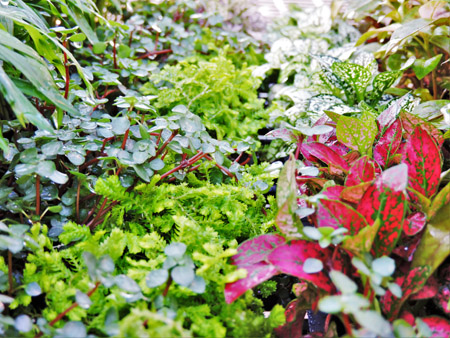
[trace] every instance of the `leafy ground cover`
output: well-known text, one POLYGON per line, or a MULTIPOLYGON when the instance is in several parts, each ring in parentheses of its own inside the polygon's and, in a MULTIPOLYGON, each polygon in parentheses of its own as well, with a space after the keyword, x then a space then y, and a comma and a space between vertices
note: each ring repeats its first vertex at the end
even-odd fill
POLYGON ((294 11, 261 34, 255 34, 250 3, 228 1, 226 13, 212 2, 205 7, 198 1, 133 2, 107 1, 12 1, 0 3, 0 292, 0 333, 5 336, 106 337, 185 337, 189 336, 222 337, 338 337, 446 337, 450 331, 450 224, 447 217, 450 213, 450 108, 448 78, 448 3, 444 1, 389 2, 370 1, 364 6, 349 3, 344 14, 337 6, 294 11))

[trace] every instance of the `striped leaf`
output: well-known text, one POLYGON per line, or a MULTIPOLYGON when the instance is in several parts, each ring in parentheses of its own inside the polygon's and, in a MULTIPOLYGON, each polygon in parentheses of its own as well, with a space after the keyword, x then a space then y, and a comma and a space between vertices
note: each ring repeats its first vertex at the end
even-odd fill
POLYGON ((375 146, 373 151, 373 155, 374 159, 378 162, 380 166, 385 167, 389 165, 391 157, 396 153, 401 143, 402 139, 402 128, 400 120, 396 119, 392 124, 383 134, 375 146))

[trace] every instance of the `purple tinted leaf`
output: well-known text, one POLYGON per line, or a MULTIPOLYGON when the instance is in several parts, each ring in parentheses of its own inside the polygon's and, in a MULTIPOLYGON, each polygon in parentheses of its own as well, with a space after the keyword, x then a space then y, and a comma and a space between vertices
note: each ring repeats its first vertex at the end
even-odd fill
POLYGON ((267 259, 267 255, 271 253, 273 249, 282 244, 285 243, 285 238, 279 235, 273 234, 265 234, 267 235, 262 235, 244 242, 238 247, 238 254, 232 257, 233 264, 237 265, 240 267, 257 263, 261 262, 267 259))

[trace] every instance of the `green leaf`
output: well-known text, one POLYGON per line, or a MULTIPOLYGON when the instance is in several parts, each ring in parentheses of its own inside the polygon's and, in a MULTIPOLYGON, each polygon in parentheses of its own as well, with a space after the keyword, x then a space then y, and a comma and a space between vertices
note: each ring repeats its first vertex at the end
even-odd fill
POLYGON ((394 273, 395 269, 395 262, 392 258, 385 256, 373 260, 372 264, 372 268, 375 272, 384 277, 386 277, 390 276, 394 273))
POLYGON ((437 67, 442 57, 442 54, 439 54, 427 60, 420 59, 416 59, 412 67, 416 75, 416 77, 420 80, 422 79, 437 67))
POLYGON ((40 113, 28 100, 22 92, 16 86, 4 71, 0 65, 0 92, 9 104, 19 120, 24 124, 24 119, 25 119, 40 129, 53 133, 54 131, 53 127, 50 124, 40 113))
POLYGON ((93 50, 92 48, 93 53, 98 54, 103 54, 107 47, 107 43, 105 42, 98 42, 93 45, 93 50))
POLYGON ((82 292, 78 290, 76 290, 76 295, 75 297, 76 301, 81 308, 85 309, 89 309, 92 304, 92 301, 89 296, 82 292))
POLYGON ((79 34, 74 34, 69 37, 69 40, 73 42, 81 42, 85 40, 86 39, 86 35, 83 33, 77 33, 79 34))
POLYGON ((44 155, 48 157, 56 156, 62 150, 63 144, 62 142, 58 141, 55 141, 47 143, 43 145, 42 144, 41 150, 44 155))
POLYGON ((373 105, 377 104, 379 100, 385 91, 391 87, 402 73, 402 71, 386 71, 388 72, 383 72, 375 76, 375 77, 372 83, 372 90, 367 93, 367 98, 373 105))
POLYGON ((119 46, 117 52, 119 57, 122 58, 128 58, 130 56, 131 52, 131 48, 126 45, 123 44, 119 46))
POLYGON ((195 276, 194 280, 193 281, 189 286, 189 290, 190 289, 194 292, 200 294, 205 292, 206 286, 205 280, 200 276, 195 276))
POLYGON ((111 124, 113 132, 117 135, 123 135, 128 130, 130 126, 130 122, 127 117, 119 117, 113 119, 111 124))
POLYGON ((26 287, 25 290, 28 295, 34 297, 32 296, 37 296, 41 294, 42 292, 41 288, 38 283, 34 282, 31 282, 33 283, 29 283, 26 287))
POLYGON ((323 268, 323 264, 321 260, 313 258, 309 258, 305 260, 303 264, 303 271, 310 274, 320 272, 323 268))
POLYGON ((172 243, 166 247, 164 251, 166 255, 176 259, 180 259, 184 254, 186 251, 187 246, 183 243, 180 243, 174 242, 172 243))
POLYGON ((336 270, 332 270, 329 274, 331 279, 337 288, 344 294, 352 294, 356 292, 358 288, 357 286, 351 279, 341 272, 336 270))
POLYGON ((163 169, 165 165, 163 161, 160 159, 158 158, 152 161, 151 161, 149 165, 150 165, 151 169, 155 170, 155 171, 163 169))
MULTIPOLYGON (((350 85, 356 95, 357 102, 363 101, 364 97, 365 91, 371 79, 372 75, 370 71, 366 68, 360 65, 351 63, 339 63, 337 62, 332 64, 331 69, 335 74, 349 85, 350 85)), ((346 94, 352 95, 350 91, 346 91, 346 94)), ((347 97, 348 101, 352 98, 347 97)))
POLYGON ((78 166, 84 163, 85 161, 85 160, 84 156, 79 153, 75 151, 71 151, 66 155, 70 162, 78 166))
POLYGON ((53 175, 56 170, 56 167, 54 162, 50 161, 43 161, 37 166, 36 173, 41 176, 48 178, 49 178, 53 175))
POLYGON ((154 270, 149 273, 146 277, 146 284, 149 288, 153 288, 159 286, 163 284, 168 280, 169 274, 167 270, 163 269, 157 269, 159 270, 154 270))
POLYGON ((337 124, 336 131, 337 140, 350 148, 358 151, 362 155, 366 154, 371 155, 373 143, 378 132, 378 128, 375 119, 368 114, 365 113, 360 119, 345 116, 341 116, 337 124))
POLYGON ((328 296, 323 298, 319 301, 319 302, 318 306, 320 311, 327 313, 336 314, 340 312, 341 312, 342 308, 341 299, 340 301, 340 296, 328 296))
POLYGON ((382 337, 386 337, 391 336, 391 327, 389 322, 381 316, 378 312, 370 310, 371 311, 357 311, 353 314, 358 323, 363 327, 378 335, 382 337))
POLYGON ((194 280, 195 276, 195 274, 193 268, 185 266, 178 266, 172 269, 171 274, 172 278, 177 284, 188 287, 194 280))
POLYGON ((25 315, 26 314, 22 314, 15 318, 14 325, 14 327, 20 332, 28 332, 32 329, 33 325, 32 321, 29 316, 25 315))
MULTIPOLYGON (((277 191, 276 198, 278 207, 280 208, 288 201, 290 196, 297 196, 297 185, 295 177, 296 167, 296 162, 292 154, 289 159, 285 164, 281 171, 277 184, 277 191)), ((296 210, 297 204, 295 198, 290 206, 292 210, 296 210)))
POLYGON ((434 271, 445 259, 450 253, 450 246, 447 244, 450 243, 450 222, 448 221, 450 213, 450 201, 447 201, 447 204, 440 208, 428 223, 417 250, 415 251, 412 263, 412 268, 416 267, 429 265, 431 267, 430 276, 434 271))

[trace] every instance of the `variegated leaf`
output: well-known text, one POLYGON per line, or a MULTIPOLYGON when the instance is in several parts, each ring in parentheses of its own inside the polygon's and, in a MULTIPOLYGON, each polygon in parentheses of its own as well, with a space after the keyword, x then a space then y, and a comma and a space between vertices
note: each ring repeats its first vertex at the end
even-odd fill
POLYGON ((436 193, 439 183, 441 168, 441 162, 439 150, 428 132, 418 126, 414 131, 408 140, 403 150, 403 156, 402 163, 404 163, 408 166, 409 184, 411 188, 427 197, 431 197, 436 193))
POLYGON ((336 167, 340 168, 344 171, 348 171, 349 167, 346 161, 339 155, 329 147, 321 143, 315 142, 309 143, 303 143, 301 146, 301 151, 304 157, 310 161, 317 163, 317 159, 329 165, 332 165, 336 167))
POLYGON ((358 233, 361 229, 368 226, 366 221, 363 216, 354 209, 346 204, 340 201, 336 200, 332 200, 322 199, 319 203, 319 208, 317 213, 318 227, 332 227, 336 229, 343 227, 349 230, 349 235, 354 235, 358 233))
POLYGON ((351 117, 343 116, 339 119, 336 129, 336 134, 338 141, 352 149, 359 151, 363 155, 367 154, 371 156, 373 143, 378 132, 377 124, 373 118, 367 114, 365 114, 359 119, 351 117))
POLYGON ((386 170, 367 190, 358 205, 357 210, 365 217, 368 224, 373 224, 378 218, 380 222, 380 228, 374 243, 373 251, 376 257, 387 255, 391 253, 400 237, 404 219, 406 207, 406 197, 405 192, 408 174, 407 165, 401 164, 386 170))
POLYGON ((348 175, 345 182, 346 187, 354 186, 358 185, 362 183, 369 182, 375 179, 375 166, 372 160, 367 156, 363 156, 353 163, 351 167, 348 175))
POLYGON ((326 291, 331 292, 334 290, 333 284, 323 270, 315 273, 310 273, 304 272, 303 267, 304 262, 309 258, 314 258, 322 261, 322 262, 325 267, 330 255, 330 250, 324 250, 316 243, 303 240, 294 240, 289 243, 282 245, 276 248, 268 257, 269 262, 275 266, 280 272, 291 275, 312 283, 316 286, 326 291))
POLYGON ((399 119, 396 119, 392 124, 383 134, 378 141, 374 148, 373 153, 374 158, 382 167, 386 167, 390 163, 390 159, 397 151, 401 143, 402 139, 402 128, 401 123, 399 119))

